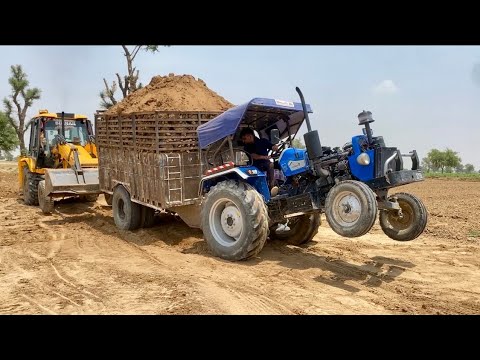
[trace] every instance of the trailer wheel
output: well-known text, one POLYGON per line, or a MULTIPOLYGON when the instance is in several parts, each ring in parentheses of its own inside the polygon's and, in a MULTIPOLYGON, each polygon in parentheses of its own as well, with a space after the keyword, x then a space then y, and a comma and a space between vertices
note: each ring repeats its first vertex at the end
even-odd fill
POLYGON ((289 244, 298 246, 302 244, 306 243, 312 240, 314 236, 318 233, 318 229, 320 225, 321 221, 321 216, 318 212, 314 214, 307 214, 296 217, 289 220, 288 226, 291 230, 284 232, 276 232, 277 224, 272 228, 270 230, 270 238, 272 239, 285 240, 289 244))
POLYGON ((45 180, 41 180, 38 184, 38 200, 40 208, 44 214, 51 214, 54 210, 54 200, 51 196, 46 196, 45 187, 45 180))
POLYGON ((112 206, 113 195, 106 193, 104 193, 104 197, 107 204, 107 205, 112 206))
POLYGON ((141 206, 138 204, 131 201, 130 195, 123 186, 117 186, 114 191, 113 197, 112 206, 114 221, 116 225, 119 229, 126 230, 134 230, 139 228, 141 220, 141 206))
POLYGON ((29 171, 28 167, 23 167, 23 198, 26 205, 35 205, 33 206, 39 205, 38 200, 38 184, 41 178, 36 174, 29 171))
POLYGON ((400 207, 402 210, 402 216, 398 216, 397 211, 391 211, 381 210, 379 218, 381 228, 385 234, 393 240, 402 241, 410 241, 422 234, 426 227, 428 219, 428 214, 426 208, 420 199, 413 195, 408 193, 398 193, 391 195, 396 197, 400 207))
POLYGON ((155 223, 155 210, 152 208, 145 206, 141 206, 141 227, 146 228, 152 227, 155 223))
POLYGON ((227 260, 245 260, 258 254, 265 244, 268 234, 268 211, 261 195, 249 184, 232 180, 219 183, 211 188, 202 207, 202 227, 206 241, 214 255, 227 260))
POLYGON ((361 182, 352 180, 346 180, 335 185, 328 193, 325 204, 326 210, 326 218, 331 228, 338 234, 345 237, 358 237, 367 233, 372 227, 376 219, 378 206, 377 208, 376 194, 365 184, 361 182))
POLYGON ((88 195, 82 195, 80 196, 80 200, 84 202, 96 202, 98 198, 99 195, 97 194, 90 194, 88 195))

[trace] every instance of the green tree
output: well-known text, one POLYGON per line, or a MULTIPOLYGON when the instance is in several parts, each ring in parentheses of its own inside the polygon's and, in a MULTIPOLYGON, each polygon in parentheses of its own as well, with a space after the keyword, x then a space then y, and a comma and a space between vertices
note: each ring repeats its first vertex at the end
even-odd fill
POLYGON ((5 108, 5 114, 10 124, 14 129, 17 135, 21 152, 25 151, 24 134, 31 122, 25 123, 26 117, 28 109, 31 107, 34 101, 40 99, 41 90, 37 88, 28 88, 29 84, 26 73, 23 70, 21 65, 12 65, 10 69, 11 71, 11 76, 8 80, 11 87, 12 92, 10 96, 3 99, 3 101, 5 108))
POLYGON ((458 164, 455 169, 456 174, 457 173, 461 173, 465 172, 465 168, 463 164, 458 164))
POLYGON ((13 161, 14 159, 13 155, 8 151, 6 151, 5 154, 6 160, 9 161, 13 161))
POLYGON ((458 153, 448 148, 447 148, 444 153, 445 154, 444 157, 445 157, 444 162, 445 167, 456 168, 460 163, 461 165, 461 159, 458 155, 458 153))
POLYGON ((429 153, 427 154, 427 158, 429 161, 431 165, 431 170, 434 172, 439 171, 437 170, 441 169, 443 174, 445 163, 445 153, 437 149, 431 149, 429 153))
POLYGON ((471 164, 466 164, 465 167, 465 172, 469 174, 475 172, 475 169, 473 165, 471 164))
POLYGON ((427 172, 433 171, 432 170, 432 165, 430 159, 428 157, 424 157, 421 162, 421 167, 422 171, 427 172))
POLYGON ((0 151, 2 150, 6 152, 13 150, 18 146, 18 138, 16 133, 14 129, 6 115, 2 112, 0 112, 0 151))
POLYGON ((116 75, 118 82, 114 80, 110 86, 105 78, 103 78, 105 88, 99 94, 101 101, 100 106, 106 110, 117 103, 117 99, 115 98, 115 94, 119 86, 123 99, 131 93, 142 87, 142 83, 137 84, 139 77, 139 72, 134 65, 134 61, 140 50, 142 49, 148 52, 155 53, 159 51, 159 45, 136 45, 130 48, 125 45, 122 45, 123 53, 127 63, 127 75, 121 76, 118 72, 116 75))
POLYGON ((292 143, 292 147, 302 149, 306 148, 305 147, 305 146, 302 140, 300 139, 302 138, 296 138, 294 139, 293 139, 292 143))

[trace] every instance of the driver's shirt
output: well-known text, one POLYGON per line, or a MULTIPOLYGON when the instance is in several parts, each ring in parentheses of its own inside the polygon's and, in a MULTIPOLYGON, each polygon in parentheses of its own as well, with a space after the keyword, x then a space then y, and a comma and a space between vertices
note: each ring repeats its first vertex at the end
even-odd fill
MULTIPOLYGON (((258 155, 262 155, 264 156, 268 155, 268 151, 272 149, 273 146, 271 142, 265 138, 259 139, 256 137, 254 137, 255 140, 253 144, 244 144, 244 150, 250 154, 254 153, 258 155)), ((252 160, 252 164, 258 168, 263 171, 267 170, 270 164, 270 160, 265 160, 252 160)))

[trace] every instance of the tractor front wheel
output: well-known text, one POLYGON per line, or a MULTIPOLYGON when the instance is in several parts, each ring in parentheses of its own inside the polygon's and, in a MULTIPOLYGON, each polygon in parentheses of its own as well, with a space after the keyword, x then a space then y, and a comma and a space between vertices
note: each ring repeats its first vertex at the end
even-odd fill
POLYGON ((394 210, 381 210, 379 218, 380 225, 384 233, 393 240, 402 241, 409 241, 418 237, 426 228, 428 217, 427 211, 422 201, 413 195, 408 193, 397 193, 388 198, 391 202, 393 200, 392 197, 396 198, 401 209, 401 214, 394 210))

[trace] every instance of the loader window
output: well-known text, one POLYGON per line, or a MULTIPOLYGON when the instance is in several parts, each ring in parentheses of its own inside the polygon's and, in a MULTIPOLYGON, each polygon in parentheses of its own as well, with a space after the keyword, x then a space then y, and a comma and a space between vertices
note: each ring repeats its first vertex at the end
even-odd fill
MULTIPOLYGON (((65 120, 65 138, 67 142, 72 143, 83 146, 86 144, 88 136, 87 129, 87 125, 85 120, 65 120)), ((45 134, 48 144, 51 146, 54 136, 61 133, 62 128, 62 124, 61 120, 51 120, 46 123, 45 128, 46 134, 45 134)))

